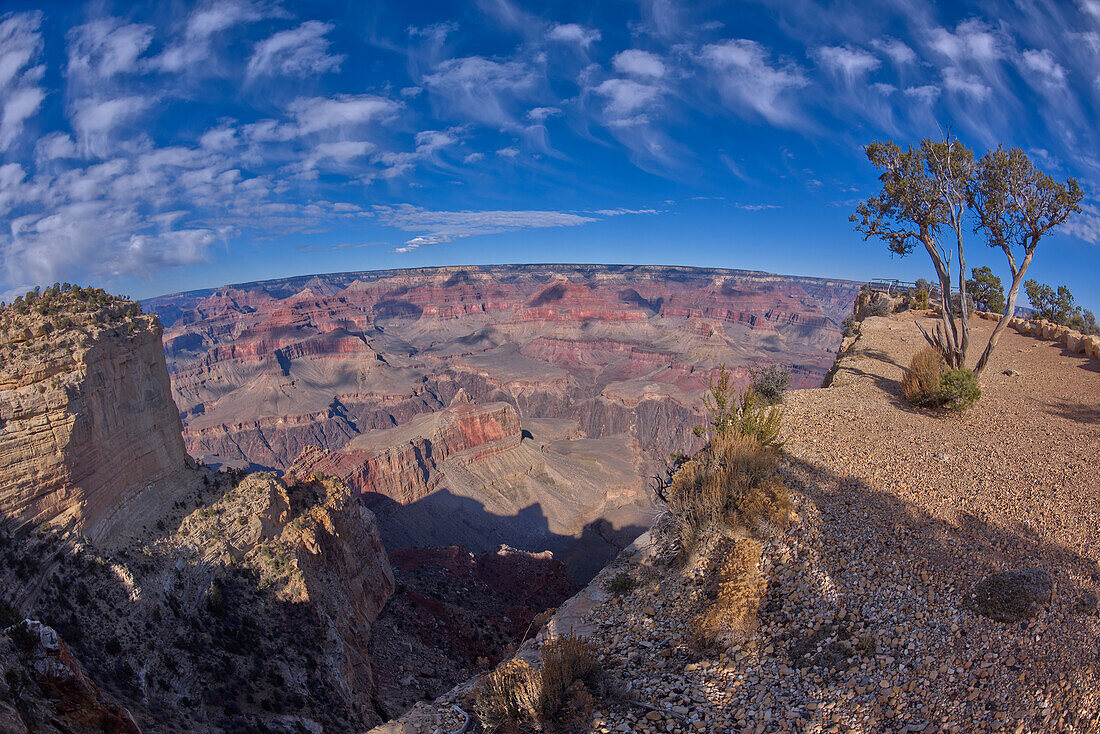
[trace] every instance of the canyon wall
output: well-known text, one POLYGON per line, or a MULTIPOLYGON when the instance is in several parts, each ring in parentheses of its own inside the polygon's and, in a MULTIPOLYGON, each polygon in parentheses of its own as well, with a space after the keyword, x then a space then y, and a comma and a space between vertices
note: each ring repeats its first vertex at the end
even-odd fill
POLYGON ((288 470, 306 451, 305 465, 346 479, 377 512, 387 547, 462 544, 477 552, 502 544, 535 551, 550 548, 578 562, 588 556, 585 537, 603 546, 600 559, 621 545, 624 529, 648 527, 649 477, 659 472, 672 451, 696 449, 701 393, 723 364, 743 386, 752 368, 777 363, 790 368, 794 387, 817 387, 829 368, 859 284, 745 271, 651 266, 525 265, 434 268, 330 274, 260 282, 157 298, 145 304, 163 317, 168 365, 189 451, 207 464, 288 470), (456 400, 494 409, 485 419, 500 436, 479 436, 467 419, 453 421, 492 454, 463 463, 441 454, 464 451, 461 435, 440 435, 427 416, 447 410, 456 400))
POLYGON ((172 399, 161 341, 161 329, 155 317, 138 314, 100 324, 94 321, 62 331, 51 329, 47 317, 31 314, 6 328, 0 344, 4 358, 0 370, 0 515, 12 519, 74 530, 98 541, 123 537, 155 522, 163 508, 197 479, 181 438, 181 421, 172 399))
POLYGON ((622 434, 601 439, 576 439, 577 429, 566 421, 534 422, 525 430, 514 408, 505 402, 480 406, 458 401, 450 407, 417 417, 401 427, 365 433, 334 452, 316 448, 306 449, 288 471, 290 476, 334 476, 349 485, 377 515, 386 548, 392 552, 406 547, 461 544, 475 552, 484 552, 505 544, 536 553, 549 549, 568 564, 573 578, 583 582, 650 523, 653 511, 648 494, 637 491, 642 484, 634 463, 630 438, 622 434))

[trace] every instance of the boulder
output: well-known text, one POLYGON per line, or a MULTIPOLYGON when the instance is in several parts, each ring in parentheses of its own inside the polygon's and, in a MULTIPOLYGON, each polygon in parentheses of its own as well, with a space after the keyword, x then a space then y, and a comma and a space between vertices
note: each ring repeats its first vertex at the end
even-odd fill
POLYGON ((1004 622, 1015 622, 1032 618, 1037 615, 1042 606, 1050 601, 1054 584, 1052 576, 1045 570, 1038 568, 1028 568, 1003 571, 991 574, 978 583, 972 595, 973 608, 979 613, 994 620, 1004 622))

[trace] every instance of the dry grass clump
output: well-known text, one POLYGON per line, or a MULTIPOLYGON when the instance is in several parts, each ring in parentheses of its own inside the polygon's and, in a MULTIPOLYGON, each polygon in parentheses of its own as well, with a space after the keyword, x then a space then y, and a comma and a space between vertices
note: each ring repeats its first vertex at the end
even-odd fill
POLYGON ((721 556, 720 566, 713 577, 712 602, 706 605, 701 613, 692 620, 691 626, 697 640, 705 645, 730 641, 734 638, 755 629, 767 586, 766 581, 760 572, 762 549, 760 541, 750 538, 736 540, 734 547, 721 556))
POLYGON ((485 676, 478 684, 474 712, 486 730, 510 733, 523 731, 524 724, 537 722, 540 716, 541 682, 537 672, 526 660, 512 659, 503 663, 485 676))
POLYGON ((915 355, 905 373, 901 383, 903 395, 910 404, 917 406, 938 406, 941 402, 941 383, 944 375, 947 371, 947 364, 941 352, 928 345, 915 355))
POLYGON ((959 411, 965 410, 973 406, 981 396, 981 390, 971 370, 967 369, 949 370, 941 352, 930 346, 924 348, 914 356, 902 380, 901 387, 904 396, 911 405, 932 408, 939 408, 943 407, 959 411))
POLYGON ((777 463, 777 454, 750 435, 727 432, 716 435, 709 445, 682 465, 673 477, 665 493, 669 510, 679 521, 682 548, 689 548, 700 530, 716 524, 744 524, 753 528, 762 521, 784 527, 789 518, 791 504, 789 494, 783 484, 773 478, 777 463))
POLYGON ((531 731, 542 731, 556 723, 568 726, 579 721, 587 722, 593 706, 593 699, 587 685, 600 668, 593 648, 582 638, 570 635, 549 639, 541 649, 542 666, 537 670, 524 659, 512 659, 502 664, 483 678, 476 690, 474 712, 486 730, 515 734, 531 731))

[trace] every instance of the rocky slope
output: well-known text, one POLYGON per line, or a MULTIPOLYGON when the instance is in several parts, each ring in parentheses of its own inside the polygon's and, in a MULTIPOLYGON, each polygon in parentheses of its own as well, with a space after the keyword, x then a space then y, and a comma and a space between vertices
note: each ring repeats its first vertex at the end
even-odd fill
POLYGON ((161 328, 155 316, 142 314, 136 304, 108 296, 102 291, 83 290, 47 291, 28 304, 21 299, 0 315, 0 514, 17 520, 78 531, 99 542, 127 535, 155 522, 165 507, 197 480, 182 441, 180 418, 171 397, 161 342, 161 328))
MULTIPOLYGON (((605 695, 591 702, 588 732, 938 732, 1091 733, 1100 730, 1100 683, 1096 663, 1100 633, 1100 558, 1094 541, 1100 516, 1097 469, 1087 458, 1099 451, 1100 376, 1090 358, 1063 346, 1008 332, 995 353, 977 406, 960 416, 911 409, 900 396, 902 366, 925 344, 912 319, 926 316, 909 313, 867 320, 841 353, 831 388, 791 393, 787 403, 786 452, 779 469, 795 505, 790 529, 763 535, 758 570, 764 592, 754 625, 744 626, 721 645, 701 645, 690 620, 711 595, 716 578, 706 571, 710 550, 670 567, 648 533, 555 614, 540 637, 575 631, 597 649, 607 680, 605 695), (613 594, 611 580, 623 573, 635 583, 613 594)), ((471 710, 473 682, 376 730, 388 734, 457 729, 462 719, 452 705, 471 710)), ((974 320, 974 344, 989 336, 991 322, 974 320)), ((530 643, 521 653, 537 661, 539 643, 530 643)))
POLYGON ((134 724, 153 731, 345 731, 362 729, 380 720, 373 698, 374 675, 369 653, 372 623, 395 588, 375 517, 342 482, 307 475, 284 481, 269 474, 216 473, 195 467, 183 451, 178 414, 171 400, 156 317, 143 315, 136 304, 97 291, 65 287, 20 299, 4 310, 0 402, 0 608, 0 655, 6 671, 0 693, 0 721, 12 731, 136 731, 134 724), (31 617, 37 642, 18 620, 31 617))

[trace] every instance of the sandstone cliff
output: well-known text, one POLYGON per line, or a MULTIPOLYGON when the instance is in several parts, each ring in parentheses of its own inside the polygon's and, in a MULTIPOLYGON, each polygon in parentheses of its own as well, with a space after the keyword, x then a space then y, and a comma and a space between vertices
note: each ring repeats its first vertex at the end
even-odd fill
POLYGON ((135 722, 154 731, 353 731, 378 722, 369 649, 371 626, 395 587, 374 515, 340 482, 304 476, 286 483, 269 474, 216 473, 196 467, 184 453, 179 416, 171 398, 157 319, 141 313, 137 304, 91 289, 64 287, 19 299, 0 316, 0 619, 18 613, 41 621, 42 651, 27 643, 24 657, 8 657, 8 646, 26 642, 19 626, 0 631, 0 653, 7 675, 0 687, 0 703, 14 695, 15 710, 0 704, 0 722, 5 730, 136 731, 135 722))
POLYGON ((171 395, 161 342, 161 328, 155 316, 141 314, 135 304, 91 290, 42 293, 31 305, 8 307, 0 317, 4 323, 0 352, 0 516, 78 531, 97 541, 121 538, 154 522, 179 493, 196 480, 181 438, 181 423, 171 395))

